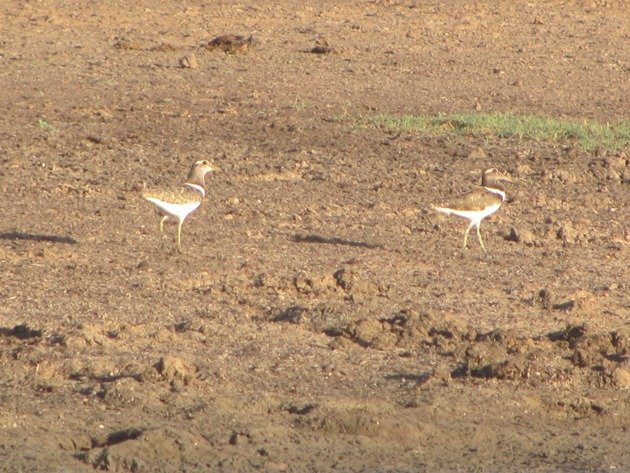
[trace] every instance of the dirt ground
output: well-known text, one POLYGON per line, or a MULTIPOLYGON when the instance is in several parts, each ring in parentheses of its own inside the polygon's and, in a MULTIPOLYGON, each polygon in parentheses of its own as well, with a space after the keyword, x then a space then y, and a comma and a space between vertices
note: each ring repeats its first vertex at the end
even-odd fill
POLYGON ((572 143, 553 144, 510 138, 431 136, 358 126, 358 118, 381 114, 495 111, 614 121, 629 118, 628 14, 623 0, 516 2, 360 1, 186 1, 88 2, 0 1, 0 336, 0 471, 229 472, 630 471, 630 150, 585 152, 572 143), (139 187, 182 183, 192 161, 209 158, 219 170, 208 178, 206 202, 184 225, 182 254, 175 251, 175 225, 160 235, 156 211, 136 193, 139 187), (495 166, 519 179, 508 188, 509 201, 480 227, 489 254, 482 253, 474 236, 462 252, 465 221, 435 213, 430 207, 477 186, 481 170, 495 166), (210 39, 229 32, 253 39, 235 47, 211 47, 210 39))

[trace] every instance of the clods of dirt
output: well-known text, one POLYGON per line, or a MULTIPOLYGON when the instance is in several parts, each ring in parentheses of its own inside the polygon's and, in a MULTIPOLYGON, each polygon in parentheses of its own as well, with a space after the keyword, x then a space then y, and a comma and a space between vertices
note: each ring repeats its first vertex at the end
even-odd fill
POLYGON ((247 53, 255 42, 254 35, 245 36, 236 34, 224 34, 216 37, 201 44, 201 47, 208 49, 219 49, 227 53, 247 53))

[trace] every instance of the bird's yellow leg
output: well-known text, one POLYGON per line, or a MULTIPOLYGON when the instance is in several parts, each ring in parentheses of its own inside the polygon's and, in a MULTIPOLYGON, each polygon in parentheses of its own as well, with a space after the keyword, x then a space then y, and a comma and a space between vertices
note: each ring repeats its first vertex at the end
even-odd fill
POLYGON ((467 240, 469 232, 473 225, 471 224, 466 230, 464 236, 464 243, 463 248, 466 249, 467 247, 467 240))
POLYGON ((164 230, 163 229, 164 222, 168 219, 168 216, 163 216, 161 220, 160 221, 160 230, 162 234, 164 230))
POLYGON ((487 250, 486 250, 483 242, 481 237, 480 230, 480 222, 477 226, 477 233, 478 239, 484 252, 487 252, 487 250))
POLYGON ((178 223, 177 236, 177 246, 179 251, 181 251, 181 235, 182 221, 179 221, 178 223))

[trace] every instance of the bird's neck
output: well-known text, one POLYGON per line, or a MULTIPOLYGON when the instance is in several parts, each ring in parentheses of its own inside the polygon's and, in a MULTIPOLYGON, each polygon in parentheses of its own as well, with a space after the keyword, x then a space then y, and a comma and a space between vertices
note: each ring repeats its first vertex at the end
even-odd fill
POLYGON ((192 168, 187 179, 186 184, 196 189, 199 188, 205 193, 204 189, 205 185, 205 170, 198 168, 192 168))
POLYGON ((205 190, 204 186, 199 184, 195 183, 189 181, 185 183, 185 186, 189 187, 194 190, 201 194, 202 197, 205 197, 205 190))
POLYGON ((484 175, 482 177, 482 187, 484 187, 490 189, 494 189, 499 191, 505 193, 505 188, 500 181, 496 180, 491 177, 484 175))
POLYGON ((484 186, 484 189, 489 192, 499 197, 500 197, 501 201, 505 201, 506 195, 505 191, 501 189, 499 189, 494 186, 484 186))

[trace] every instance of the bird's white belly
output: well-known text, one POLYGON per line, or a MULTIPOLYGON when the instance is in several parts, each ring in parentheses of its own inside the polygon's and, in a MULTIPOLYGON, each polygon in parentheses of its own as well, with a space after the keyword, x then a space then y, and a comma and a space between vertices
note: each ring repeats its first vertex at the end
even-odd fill
POLYGON ((476 223, 481 221, 484 218, 490 215, 498 210, 501 204, 497 203, 490 206, 482 210, 460 210, 445 208, 436 208, 437 211, 450 215, 454 215, 462 217, 476 223))
POLYGON ((189 214, 200 206, 201 202, 193 202, 180 204, 174 203, 165 202, 157 198, 150 197, 146 197, 146 201, 147 200, 153 203, 161 210, 165 213, 176 218, 181 221, 189 214))

